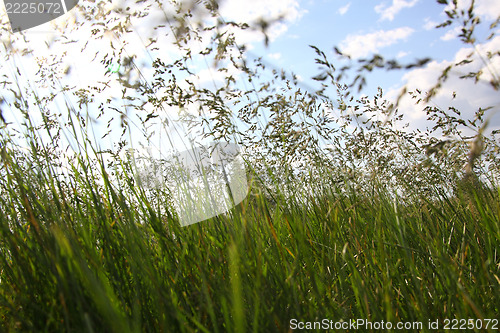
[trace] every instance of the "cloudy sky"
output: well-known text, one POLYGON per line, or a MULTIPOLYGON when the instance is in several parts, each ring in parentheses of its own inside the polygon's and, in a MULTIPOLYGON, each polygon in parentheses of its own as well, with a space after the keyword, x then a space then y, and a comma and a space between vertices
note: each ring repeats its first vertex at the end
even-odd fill
MULTIPOLYGON (((436 29, 435 26, 445 21, 447 17, 444 11, 451 8, 430 0, 391 0, 369 1, 329 0, 282 0, 275 3, 282 3, 284 8, 290 8, 288 23, 276 30, 276 35, 269 48, 257 47, 253 52, 265 55, 268 61, 279 67, 290 69, 306 80, 317 73, 317 66, 311 60, 315 53, 307 46, 311 44, 320 48, 330 57, 335 60, 334 45, 354 59, 367 58, 376 53, 381 54, 389 59, 395 59, 405 64, 419 58, 431 57, 433 61, 423 68, 413 70, 388 72, 384 70, 367 75, 368 84, 364 94, 373 95, 379 86, 383 88, 386 97, 395 99, 405 84, 411 90, 418 88, 424 91, 434 85, 442 70, 453 63, 463 60, 474 49, 463 44, 458 37, 461 27, 457 25, 436 29)), ((498 51, 500 47, 500 36, 487 41, 490 32, 487 28, 500 14, 500 1, 490 0, 477 0, 475 12, 483 22, 475 34, 478 44, 473 59, 477 60, 474 66, 462 66, 451 71, 450 76, 440 93, 432 100, 431 105, 446 108, 451 105, 457 107, 464 116, 471 116, 478 108, 493 105, 500 106, 500 91, 496 91, 487 83, 491 78, 491 72, 495 73, 497 78, 500 73, 500 57, 493 58, 488 69, 477 55, 486 58, 488 51, 498 51), (482 68, 484 74, 481 81, 477 85, 472 81, 459 80, 459 76, 482 68), (456 92, 456 98, 451 100, 452 93, 456 92)), ((406 119, 412 127, 424 128, 428 126, 421 106, 415 106, 410 97, 401 101, 400 109, 405 113, 406 119)), ((492 128, 500 128, 500 116, 498 112, 492 119, 492 128)), ((468 9, 470 1, 458 1, 460 8, 468 9)))
MULTIPOLYGON (((470 65, 452 70, 450 76, 441 93, 434 98, 432 104, 443 108, 452 105, 461 110, 464 116, 469 117, 479 108, 494 104, 498 110, 500 92, 492 89, 488 82, 492 74, 498 76, 500 72, 500 57, 493 58, 487 65, 481 62, 479 56, 486 58, 487 52, 500 50, 500 36, 486 41, 489 31, 487 27, 500 15, 500 0, 476 0, 476 13, 484 23, 477 31, 476 36, 478 43, 475 50, 461 43, 458 36, 461 27, 454 25, 436 30, 436 25, 446 20, 445 9, 450 8, 430 0, 381 0, 373 1, 357 0, 225 0, 219 6, 221 16, 227 21, 256 23, 261 19, 283 18, 268 29, 269 45, 265 47, 262 33, 251 30, 237 35, 238 44, 248 46, 250 56, 263 58, 268 64, 278 69, 282 68, 298 75, 305 86, 315 86, 311 78, 318 73, 318 68, 314 61, 315 53, 308 45, 315 45, 326 53, 335 64, 334 45, 356 60, 379 53, 390 59, 396 59, 402 63, 408 63, 419 58, 430 57, 434 60, 423 68, 405 71, 375 72, 367 76, 368 84, 363 93, 370 95, 375 93, 378 87, 382 87, 386 96, 394 99, 404 85, 408 84, 410 90, 416 88, 424 91, 434 84, 442 69, 454 62, 462 60, 472 51, 476 52, 473 58, 479 60, 470 65), (477 84, 458 79, 459 76, 478 69, 484 70, 483 80, 477 84), (457 97, 451 101, 451 95, 455 92, 457 97)), ((72 67, 72 82, 83 87, 106 77, 99 63, 93 60, 97 51, 109 48, 110 40, 92 40, 82 53, 82 45, 86 44, 89 31, 66 29, 75 19, 67 15, 59 18, 56 23, 59 27, 55 34, 54 22, 32 29, 26 33, 25 42, 17 36, 8 35, 8 21, 4 9, 0 4, 1 32, 0 39, 6 47, 16 38, 16 46, 23 43, 34 50, 33 56, 39 59, 48 57, 47 45, 58 35, 75 42, 58 44, 57 48, 50 51, 66 55, 66 59, 72 67)), ((133 21, 134 34, 128 34, 126 51, 138 54, 137 46, 145 44, 153 27, 163 23, 163 15, 152 6, 146 20, 133 21)), ((415 106, 408 98, 401 101, 401 109, 413 128, 424 128, 428 125, 420 106, 415 106)), ((36 70, 36 63, 32 58, 19 56, 10 59, 10 70, 7 62, 0 71, 8 76, 14 73, 13 68, 19 65, 27 78, 36 70)), ((114 0, 105 5, 106 10, 122 9, 130 4, 125 0, 114 0)), ((198 74, 202 82, 208 75, 212 81, 215 74, 204 64, 200 64, 198 74)), ((171 48, 171 54, 161 53, 163 61, 175 58, 175 48, 171 48)), ((500 128, 500 117, 497 113, 492 119, 492 128, 500 128)), ((468 8, 469 0, 459 0, 460 8, 468 8)), ((118 85, 116 89, 117 96, 121 90, 118 85)), ((168 38, 161 42, 172 42, 168 38)))

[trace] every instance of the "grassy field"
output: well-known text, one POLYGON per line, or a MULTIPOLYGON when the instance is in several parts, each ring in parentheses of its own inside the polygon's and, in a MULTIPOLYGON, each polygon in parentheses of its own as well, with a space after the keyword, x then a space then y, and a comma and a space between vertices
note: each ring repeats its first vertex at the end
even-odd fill
MULTIPOLYGON (((319 325, 331 331, 381 331, 405 322, 407 331, 499 331, 500 309, 500 144, 498 128, 487 128, 494 107, 478 107, 471 119, 462 118, 460 111, 452 107, 425 104, 437 93, 452 66, 445 69, 432 90, 409 92, 435 126, 423 132, 402 127, 403 115, 384 98, 381 87, 372 100, 365 96, 355 100, 350 90, 362 87, 364 72, 379 68, 396 69, 398 63, 375 56, 372 61, 363 60, 351 85, 339 80, 348 66, 336 72, 325 53, 314 47, 319 74, 312 78, 323 87, 314 94, 281 70, 264 71, 264 63, 249 64, 233 37, 219 30, 222 20, 211 27, 191 27, 191 13, 178 9, 170 27, 175 43, 180 58, 170 63, 152 56, 147 78, 123 47, 93 60, 100 61, 109 80, 76 90, 66 68, 58 78, 49 58, 40 63, 39 80, 26 81, 19 68, 12 68, 13 76, 4 78, 0 105, 16 119, 8 125, 0 108, 0 332, 287 332, 302 328, 309 332, 319 325), (182 228, 167 187, 145 189, 139 186, 130 161, 115 151, 112 159, 98 150, 92 126, 100 122, 105 137, 121 152, 142 135, 150 139, 155 131, 170 133, 175 122, 168 118, 176 112, 192 137, 216 140, 231 138, 250 152, 244 155, 250 190, 247 197, 230 211, 205 221, 182 228), (193 84, 192 75, 200 69, 192 59, 191 44, 202 30, 214 32, 206 49, 199 52, 204 64, 214 63, 224 77, 224 87, 213 90, 193 84), (120 85, 121 98, 110 97, 110 83, 120 85), (132 135, 133 119, 142 125, 132 135), (224 73, 231 63, 238 74, 224 73), (72 143, 76 156, 66 156, 72 143)), ((128 31, 128 23, 113 23, 105 15, 92 15, 94 41, 116 29, 128 31)), ((478 23, 471 11, 446 12, 451 20, 465 17, 462 42, 475 47, 472 31, 478 23)), ((487 83, 498 95, 500 80, 491 60, 499 51, 480 57, 490 71, 487 83)), ((406 65, 406 69, 424 66, 429 59, 406 65)), ((214 1, 203 1, 215 18, 214 1)), ((481 71, 463 76, 479 81, 481 71)), ((470 63, 469 56, 453 66, 470 63)), ((11 49, 8 54, 30 54, 11 49)), ((150 37, 149 49, 158 47, 150 37)), ((261 21, 263 34, 268 23, 261 21)), ((90 0, 92 14, 97 6, 90 0)))
MULTIPOLYGON (((374 187, 371 192, 356 190, 353 185, 327 185, 334 175, 326 170, 309 198, 284 194, 253 182, 248 198, 228 213, 181 229, 165 193, 147 193, 133 184, 132 178, 110 182, 102 162, 95 164, 81 157, 62 178, 60 168, 48 154, 34 144, 31 152, 23 153, 8 148, 4 141, 0 204, 0 280, 0 322, 5 331, 34 331, 135 332, 158 331, 183 332, 252 332, 290 331, 292 319, 311 322, 326 319, 336 322, 363 319, 374 322, 422 322, 426 331, 427 322, 439 319, 441 331, 446 319, 497 319, 500 308, 500 193, 497 189, 464 184, 452 196, 436 190, 434 198, 408 193, 402 201, 394 193, 374 187)), ((286 186, 276 179, 274 189, 286 186)), ((370 327, 358 327, 363 332, 370 327)))

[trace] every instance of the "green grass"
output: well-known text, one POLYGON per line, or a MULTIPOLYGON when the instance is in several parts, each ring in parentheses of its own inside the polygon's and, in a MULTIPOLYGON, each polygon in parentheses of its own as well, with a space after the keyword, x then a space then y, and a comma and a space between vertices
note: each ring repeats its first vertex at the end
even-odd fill
MULTIPOLYGON (((148 331, 193 332, 288 332, 291 319, 319 321, 325 318, 335 321, 363 318, 372 321, 420 321, 426 324, 429 320, 498 318, 500 307, 500 192, 496 189, 465 187, 454 196, 442 194, 431 199, 417 194, 402 201, 390 191, 375 187, 369 195, 350 187, 318 186, 309 198, 288 197, 276 190, 272 192, 254 183, 247 199, 227 214, 182 229, 168 203, 161 193, 153 200, 130 181, 111 182, 101 164, 93 165, 81 158, 62 178, 53 158, 34 149, 23 156, 4 147, 0 197, 0 324, 7 331, 144 332, 148 331)), ((333 171, 324 170, 324 183, 333 178, 333 171)), ((285 186, 275 179, 276 189, 285 186)))
MULTIPOLYGON (((479 107, 472 119, 462 119, 456 108, 421 106, 435 126, 425 132, 401 130, 403 115, 384 98, 380 88, 372 100, 363 97, 355 101, 350 89, 364 86, 364 72, 379 68, 395 69, 397 64, 378 56, 360 61, 353 83, 348 85, 340 78, 353 68, 349 65, 336 70, 324 52, 314 47, 322 89, 313 95, 283 71, 265 72, 260 59, 251 65, 231 33, 225 34, 225 25, 244 30, 246 25, 217 19, 216 27, 193 24, 191 11, 185 12, 180 2, 173 20, 167 20, 176 42, 180 58, 167 64, 149 52, 160 49, 152 37, 145 48, 152 60, 153 78, 143 73, 123 46, 93 59, 107 67, 116 55, 122 70, 115 70, 111 79, 77 90, 53 73, 65 56, 37 60, 40 69, 35 80, 23 88, 20 68, 12 68, 13 77, 4 80, 0 106, 15 116, 15 123, 6 124, 0 108, 0 293, 0 332, 290 332, 292 319, 305 322, 366 320, 372 322, 421 322, 426 332, 430 321, 440 320, 438 332, 444 330, 445 319, 478 320, 500 319, 500 191, 498 184, 498 130, 486 137, 488 107, 479 107), (107 123, 106 134, 123 131, 119 139, 112 139, 118 152, 130 146, 139 133, 149 142, 155 132, 175 129, 169 115, 176 107, 190 137, 217 139, 240 136, 237 143, 249 149, 247 169, 251 187, 248 197, 226 214, 182 228, 166 188, 146 190, 136 184, 130 163, 114 156, 114 170, 90 142, 98 142, 92 123, 107 123), (225 87, 211 91, 191 83, 191 75, 199 70, 190 40, 198 42, 210 30, 208 47, 199 53, 206 64, 213 62, 225 78, 225 87), (62 153, 69 143, 79 153, 65 168, 62 153), (121 100, 105 99, 116 79, 123 90, 121 100), (183 111, 199 103, 199 118, 183 111), (490 179, 488 186, 476 180, 490 179), (465 129, 474 135, 466 139, 465 129)), ((472 8, 468 12, 450 8, 445 26, 455 20, 463 27, 462 43, 477 47, 472 33, 477 23, 472 8)), ((125 35, 130 17, 111 29, 107 15, 93 15, 92 38, 99 39, 117 28, 125 35)), ((450 68, 464 64, 465 60, 446 68, 430 92, 417 90, 409 94, 418 102, 429 100, 445 82, 450 68)), ((499 81, 490 55, 484 57, 475 49, 491 75, 492 94, 498 93, 499 81)), ((31 52, 20 52, 12 45, 6 48, 6 58, 31 52)), ((463 76, 480 80, 481 71, 463 76)), ((205 6, 215 7, 216 1, 204 1, 205 6)), ((498 321, 486 331, 498 331, 498 321)), ((220 18, 214 9, 207 8, 213 17, 220 18)), ((263 34, 269 22, 261 22, 263 34)), ((363 326, 357 331, 372 331, 363 326)))

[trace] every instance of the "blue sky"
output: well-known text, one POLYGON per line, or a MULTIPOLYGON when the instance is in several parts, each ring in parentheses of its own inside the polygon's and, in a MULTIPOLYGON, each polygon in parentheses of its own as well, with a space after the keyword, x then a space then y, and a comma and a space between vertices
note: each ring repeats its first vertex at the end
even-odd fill
MULTIPOLYGON (((442 7, 431 1, 408 8, 401 9, 392 21, 388 19, 382 20, 383 12, 377 14, 375 2, 359 1, 355 2, 335 1, 321 1, 304 2, 306 12, 300 20, 291 25, 288 31, 271 44, 270 52, 281 55, 279 64, 303 71, 302 76, 306 76, 308 71, 315 71, 315 66, 311 60, 314 53, 307 45, 311 44, 317 46, 324 51, 334 59, 333 46, 337 46, 343 51, 355 57, 368 57, 376 51, 390 58, 396 58, 402 62, 408 62, 414 58, 432 55, 439 60, 453 55, 449 47, 443 47, 442 43, 434 43, 440 34, 432 29, 428 30, 424 28, 426 22, 439 21, 439 12, 442 7)), ((384 75, 377 77, 376 82, 384 87, 395 83, 402 73, 395 73, 388 77, 384 75)), ((452 47, 456 48, 459 44, 451 41, 452 47)))
MULTIPOLYGON (((388 98, 395 98, 403 85, 409 82, 411 88, 429 89, 432 85, 442 69, 452 61, 468 53, 468 49, 457 37, 460 27, 456 25, 438 29, 434 27, 446 19, 445 9, 450 8, 430 0, 391 0, 369 1, 323 0, 285 1, 294 9, 285 31, 275 37, 268 48, 258 45, 252 52, 260 55, 265 54, 269 62, 297 73, 305 80, 317 73, 317 66, 313 63, 314 51, 307 46, 311 44, 318 47, 335 61, 333 46, 337 46, 343 51, 352 55, 354 59, 369 57, 377 52, 388 58, 395 58, 404 64, 419 58, 430 57, 435 60, 423 69, 410 71, 379 71, 368 75, 368 84, 364 93, 369 95, 374 94, 378 86, 382 87, 388 98)), ((451 75, 448 84, 441 95, 436 96, 436 104, 445 108, 449 104, 463 109, 465 115, 471 115, 484 102, 490 102, 498 107, 500 100, 499 93, 485 84, 476 85, 458 79, 458 74, 451 75), (449 97, 453 91, 457 92, 458 100, 451 101, 449 97)), ((483 57, 487 50, 497 50, 500 45, 498 38, 491 41, 485 41, 489 33, 487 27, 500 13, 500 1, 478 0, 476 4, 476 13, 484 23, 477 31, 478 49, 483 50, 483 57)), ((424 121, 421 107, 414 106, 409 99, 402 101, 401 109, 407 113, 407 119, 413 127, 425 128, 429 124, 424 121)), ((492 118, 492 128, 497 128, 500 123, 500 117, 497 115, 492 118)), ((470 1, 459 1, 459 8, 468 8, 470 1)), ((498 73, 500 63, 497 58, 491 63, 498 73)), ((463 73, 468 73, 467 68, 462 68, 463 73)))
MULTIPOLYGON (((305 85, 315 85, 310 78, 318 73, 314 52, 308 45, 315 45, 324 51, 336 65, 333 47, 337 46, 357 59, 379 53, 389 58, 395 58, 404 63, 423 57, 430 57, 435 59, 424 68, 416 70, 387 72, 381 71, 368 75, 368 84, 364 93, 372 95, 379 86, 383 88, 387 98, 394 99, 398 94, 402 86, 408 83, 410 89, 418 88, 425 91, 433 85, 441 70, 453 61, 463 58, 470 50, 457 39, 457 26, 438 29, 433 28, 445 19, 444 11, 445 7, 432 0, 357 0, 228 0, 220 2, 220 14, 226 21, 247 22, 251 25, 260 18, 272 19, 281 15, 285 18, 271 26, 268 32, 270 37, 269 47, 264 45, 262 34, 256 31, 236 32, 238 44, 248 46, 249 56, 262 57, 275 68, 281 68, 299 75, 305 85)), ((111 34, 105 34, 109 39, 89 40, 91 26, 84 25, 75 30, 73 25, 84 13, 75 9, 54 21, 26 32, 25 40, 18 35, 9 34, 4 6, 0 6, 1 43, 6 47, 26 47, 33 50, 33 57, 17 55, 6 62, 0 72, 12 79, 15 67, 20 67, 27 84, 35 75, 37 68, 35 59, 45 59, 45 64, 50 64, 51 54, 66 54, 64 61, 52 69, 59 74, 71 66, 71 77, 59 76, 76 87, 84 87, 102 80, 111 80, 113 97, 119 97, 121 89, 115 78, 105 75, 102 66, 94 59, 97 52, 110 51, 110 40, 117 46, 121 43, 128 43, 125 48, 128 54, 137 54, 137 64, 148 57, 143 48, 138 47, 153 34, 151 27, 164 23, 161 13, 152 5, 146 20, 135 20, 130 28, 134 32, 117 41, 111 34), (80 50, 89 41, 85 51, 80 50)), ((452 75, 442 92, 432 102, 444 108, 451 104, 462 110, 465 116, 470 116, 480 106, 495 105, 497 110, 500 102, 499 93, 486 84, 475 84, 458 79, 459 72, 452 75), (457 92, 458 99, 451 101, 451 92, 457 92)), ((400 106, 412 128, 424 128, 428 126, 420 106, 416 107, 410 99, 405 99, 400 106)), ((476 13, 485 22, 486 28, 500 13, 500 0, 477 0, 476 13)), ((500 36, 486 42, 487 31, 483 28, 477 31, 478 43, 477 51, 484 55, 490 50, 500 50, 500 36)), ((102 1, 103 11, 110 17, 121 20, 116 11, 131 5, 128 0, 102 1)), ((175 58, 175 47, 167 47, 173 41, 166 30, 165 36, 160 36, 158 41, 170 51, 157 54, 166 62, 175 58)), ((217 74, 210 70, 203 61, 196 65, 199 82, 203 83, 217 78, 217 74)), ((500 59, 496 56, 490 65, 495 71, 500 72, 500 59)), ((491 129, 500 127, 500 118, 497 113, 492 120, 491 129)), ((470 1, 459 0, 460 8, 467 8, 470 1)), ((144 75, 152 74, 144 67, 144 75)), ((43 95, 45 87, 37 87, 43 95)), ((467 73, 469 68, 460 68, 467 73)), ((193 44, 194 49, 202 46, 193 44)))

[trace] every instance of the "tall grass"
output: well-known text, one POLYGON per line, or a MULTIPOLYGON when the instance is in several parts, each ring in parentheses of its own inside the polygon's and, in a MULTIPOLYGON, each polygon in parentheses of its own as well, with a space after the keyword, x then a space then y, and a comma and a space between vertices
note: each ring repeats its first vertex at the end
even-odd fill
MULTIPOLYGON (((254 332, 289 331, 290 320, 317 321, 327 318, 336 321, 363 318, 372 321, 423 321, 450 318, 498 318, 500 307, 500 191, 493 187, 462 186, 453 197, 437 188, 432 198, 409 192, 402 201, 390 190, 374 186, 371 192, 356 189, 355 184, 335 185, 338 175, 324 167, 321 181, 313 185, 314 192, 297 191, 301 196, 278 190, 287 186, 285 178, 274 178, 274 187, 264 187, 254 180, 248 198, 228 213, 185 228, 180 227, 173 208, 161 193, 157 192, 156 202, 132 181, 133 174, 111 181, 102 159, 94 164, 85 156, 79 156, 62 177, 56 157, 31 135, 29 152, 18 150, 5 137, 2 143, 2 169, 0 205, 1 254, 0 311, 1 326, 8 331, 41 331, 136 332, 151 331, 254 332)), ((122 161, 121 171, 127 175, 126 161, 122 161)))
MULTIPOLYGON (((196 29, 185 25, 191 15, 185 12, 177 30, 173 29, 179 50, 185 52, 179 60, 167 65, 157 58, 152 65, 156 70, 152 82, 128 82, 132 69, 142 76, 131 57, 122 60, 125 70, 117 80, 123 85, 124 108, 136 110, 145 128, 167 105, 181 108, 195 102, 211 112, 191 122, 195 128, 201 122, 209 127, 207 136, 220 140, 238 134, 249 153, 245 156, 250 190, 244 201, 222 215, 182 228, 168 189, 161 186, 149 189, 139 186, 132 160, 114 155, 111 161, 92 143, 88 129, 90 120, 72 108, 69 97, 66 124, 58 124, 56 114, 45 109, 56 96, 24 97, 19 86, 12 90, 23 133, 14 138, 12 129, 2 125, 0 136, 0 325, 5 331, 48 332, 289 332, 292 319, 311 322, 326 319, 336 322, 363 319, 373 322, 422 322, 425 331, 429 321, 449 319, 500 319, 500 187, 492 175, 498 175, 498 139, 483 137, 484 110, 479 109, 472 121, 438 108, 426 110, 440 131, 453 139, 446 139, 433 130, 425 134, 400 130, 395 124, 401 116, 383 102, 381 90, 372 102, 365 97, 353 103, 349 90, 336 82, 325 54, 316 48, 317 61, 326 71, 315 78, 322 83, 323 90, 314 95, 300 89, 299 84, 275 72, 269 83, 259 77, 262 62, 250 71, 239 47, 214 26, 213 46, 200 54, 215 52, 213 61, 231 63, 244 74, 236 80, 227 73, 225 89, 201 89, 190 82, 181 89, 181 79, 166 78, 165 73, 188 71, 192 53, 187 42, 196 29), (64 133, 79 153, 66 160, 59 144, 64 133), (334 103, 325 96, 327 87, 337 89, 340 115, 335 119, 334 103), (465 139, 458 125, 468 123, 476 136, 465 139), (468 143, 478 144, 484 140, 484 150, 469 153, 468 143), (41 124, 35 126, 31 116, 40 110, 41 124), (239 109, 236 120, 227 104, 239 109), (468 167, 467 177, 462 178, 464 162, 468 167), (36 100, 36 107, 29 107, 27 100, 36 100)), ((88 97, 105 89, 96 86, 74 92, 82 109, 92 103, 88 97)), ((106 111, 118 111, 125 134, 128 114, 111 106, 106 111)), ((106 112, 102 102, 98 107, 100 117, 106 112)))

